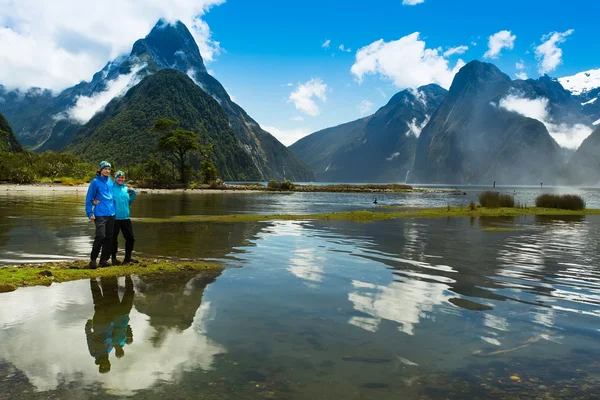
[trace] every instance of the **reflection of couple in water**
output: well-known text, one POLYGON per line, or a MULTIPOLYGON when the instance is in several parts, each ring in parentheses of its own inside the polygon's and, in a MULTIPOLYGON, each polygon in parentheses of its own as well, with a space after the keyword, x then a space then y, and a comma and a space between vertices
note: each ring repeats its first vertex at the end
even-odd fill
POLYGON ((109 372, 111 367, 109 355, 114 347, 116 358, 124 357, 124 346, 133 342, 132 330, 129 324, 129 314, 133 306, 134 294, 133 283, 131 277, 127 275, 124 295, 121 301, 119 298, 117 277, 101 278, 101 289, 96 279, 90 279, 91 288, 95 311, 93 319, 87 321, 85 331, 90 355, 95 358, 95 362, 99 367, 99 372, 104 373, 109 372))

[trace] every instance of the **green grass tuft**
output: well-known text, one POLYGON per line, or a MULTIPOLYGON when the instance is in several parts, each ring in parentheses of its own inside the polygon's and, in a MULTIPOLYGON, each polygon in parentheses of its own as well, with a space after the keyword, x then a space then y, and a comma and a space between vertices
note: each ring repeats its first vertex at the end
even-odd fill
POLYGON ((536 198, 536 203, 535 201, 537 207, 552 208, 572 210, 582 210, 586 208, 585 202, 581 196, 568 194, 564 195, 548 194, 542 194, 536 198))
POLYGON ((479 195, 479 202, 482 207, 493 208, 501 208, 499 207, 507 208, 511 208, 515 207, 515 201, 513 195, 503 194, 493 191, 487 191, 483 192, 479 195))

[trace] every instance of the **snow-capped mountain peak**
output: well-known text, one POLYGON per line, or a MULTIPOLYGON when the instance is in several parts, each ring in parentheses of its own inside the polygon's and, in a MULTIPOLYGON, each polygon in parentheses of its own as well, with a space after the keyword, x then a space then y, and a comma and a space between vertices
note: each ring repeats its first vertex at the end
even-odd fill
POLYGON ((574 75, 565 77, 559 78, 559 81, 564 88, 569 91, 574 95, 580 95, 587 92, 600 87, 600 69, 596 69, 578 73, 574 75))

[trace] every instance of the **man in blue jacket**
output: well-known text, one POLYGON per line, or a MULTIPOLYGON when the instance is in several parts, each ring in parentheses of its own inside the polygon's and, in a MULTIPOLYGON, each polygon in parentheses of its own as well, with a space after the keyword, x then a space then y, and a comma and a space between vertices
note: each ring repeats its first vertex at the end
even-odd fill
POLYGON ((108 262, 112 252, 112 239, 115 221, 115 209, 113 195, 113 180, 110 178, 111 166, 107 161, 101 161, 97 175, 91 182, 87 193, 85 206, 87 217, 95 223, 96 231, 91 254, 89 268, 96 269, 96 260, 101 249, 100 260, 100 267, 106 267, 110 265, 108 262), (94 208, 94 200, 98 201, 94 208))
POLYGON ((118 265, 121 263, 117 260, 118 242, 118 238, 119 232, 122 232, 125 239, 125 257, 123 261, 124 264, 131 263, 137 263, 139 262, 131 257, 135 241, 132 224, 130 217, 130 206, 136 197, 136 192, 134 188, 128 187, 125 183, 125 174, 122 170, 115 173, 115 182, 113 188, 113 195, 115 206, 115 227, 113 236, 112 265, 118 265))

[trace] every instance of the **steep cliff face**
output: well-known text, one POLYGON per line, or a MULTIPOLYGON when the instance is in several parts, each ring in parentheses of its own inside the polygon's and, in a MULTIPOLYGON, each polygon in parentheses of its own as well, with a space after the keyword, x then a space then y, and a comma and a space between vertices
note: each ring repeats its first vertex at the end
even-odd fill
POLYGON ((289 148, 302 158, 315 171, 316 179, 320 181, 361 182, 397 182, 404 181, 408 172, 412 168, 417 140, 421 130, 446 96, 447 91, 437 85, 427 85, 414 90, 405 90, 398 93, 383 107, 371 116, 314 133, 300 140, 289 148))
POLYGON ((564 163, 563 153, 542 122, 500 108, 496 102, 511 91, 512 86, 510 78, 491 64, 472 61, 463 67, 456 75, 447 96, 422 132, 417 143, 414 167, 410 174, 410 181, 425 183, 488 183, 494 181, 513 184, 532 184, 551 180, 564 163))

